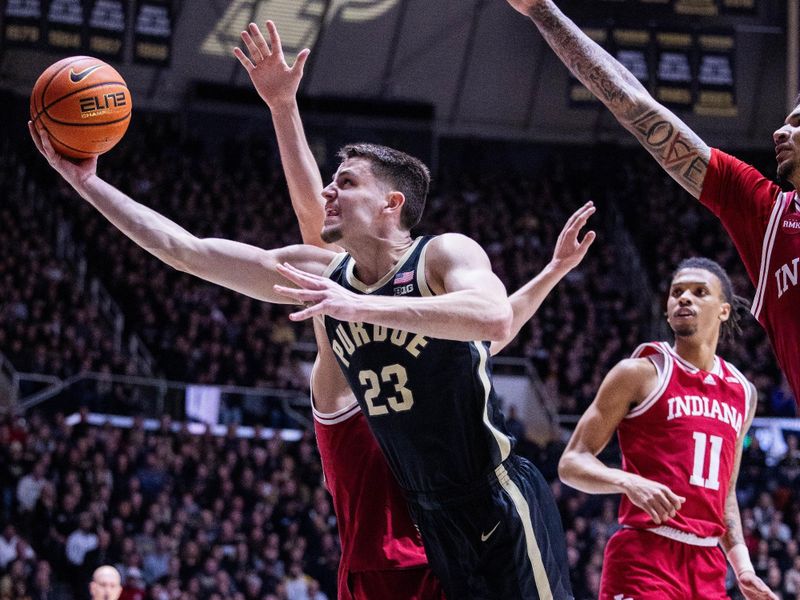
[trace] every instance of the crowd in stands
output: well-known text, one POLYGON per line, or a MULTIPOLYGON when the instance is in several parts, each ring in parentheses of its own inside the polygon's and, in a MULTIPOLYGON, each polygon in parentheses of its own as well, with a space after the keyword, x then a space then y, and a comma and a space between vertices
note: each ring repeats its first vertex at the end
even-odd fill
MULTIPOLYGON (((123 577, 125 599, 150 600, 321 600, 336 598, 336 572, 339 556, 336 520, 322 480, 321 467, 313 438, 307 434, 298 442, 193 435, 182 429, 174 431, 167 417, 156 431, 145 431, 139 420, 129 429, 89 425, 82 421, 71 427, 60 414, 50 417, 34 413, 27 419, 0 420, 0 490, 0 600, 63 600, 84 598, 93 568, 106 563, 118 567, 123 577)), ((738 492, 746 541, 758 572, 784 600, 800 599, 800 452, 797 434, 789 434, 785 451, 770 468, 755 436, 744 453, 738 492)), ((537 463, 551 482, 564 523, 576 600, 596 599, 605 542, 617 529, 615 496, 586 496, 558 483, 555 466, 563 446, 556 442, 542 448, 523 440, 519 450, 537 463)))
POLYGON ((23 151, 21 155, 8 138, 1 138, 0 143, 0 219, 3 225, 3 233, 0 237, 0 287, 3 291, 0 301, 0 350, 10 358, 16 370, 65 377, 82 370, 127 372, 131 361, 113 345, 114 333, 113 324, 102 314, 96 301, 87 294, 74 265, 60 253, 58 240, 64 239, 64 205, 46 203, 42 183, 33 176, 29 152, 23 151))

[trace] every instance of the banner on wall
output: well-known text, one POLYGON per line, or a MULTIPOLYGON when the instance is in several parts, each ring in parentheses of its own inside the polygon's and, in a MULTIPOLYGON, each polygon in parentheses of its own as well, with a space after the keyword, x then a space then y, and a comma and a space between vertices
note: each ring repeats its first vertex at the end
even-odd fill
POLYGON ((85 46, 85 20, 84 3, 80 0, 49 0, 45 15, 45 39, 47 48, 54 51, 66 55, 83 53, 85 46))
POLYGON ((137 3, 134 21, 133 61, 140 63, 161 66, 168 66, 170 62, 173 30, 173 16, 170 4, 166 1, 152 0, 141 0, 137 3))
POLYGON ((723 32, 711 33, 707 32, 696 35, 697 61, 697 73, 696 80, 697 92, 694 107, 694 112, 701 115, 731 117, 737 114, 735 87, 735 38, 732 32, 723 32))
POLYGON ((656 73, 654 95, 659 102, 673 109, 690 109, 693 103, 693 72, 692 68, 693 38, 690 33, 677 31, 663 31, 655 33, 656 73))
POLYGON ((43 38, 43 24, 42 17, 44 8, 42 0, 7 0, 3 14, 3 27, 2 34, 4 46, 36 48, 41 46, 43 38))
POLYGON ((95 56, 118 60, 122 60, 124 56, 124 45, 126 25, 126 8, 124 0, 94 0, 88 11, 87 53, 95 56))

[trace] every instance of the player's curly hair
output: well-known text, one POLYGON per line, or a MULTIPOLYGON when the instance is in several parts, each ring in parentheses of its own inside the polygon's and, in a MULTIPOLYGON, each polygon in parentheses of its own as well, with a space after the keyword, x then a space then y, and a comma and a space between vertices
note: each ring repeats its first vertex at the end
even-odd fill
POLYGON ((337 156, 342 160, 355 157, 364 158, 370 161, 374 175, 387 182, 395 189, 405 195, 405 203, 401 211, 401 224, 409 230, 419 222, 423 213, 430 184, 430 172, 426 165, 418 159, 403 152, 384 146, 366 143, 347 144, 338 151, 337 156))
POLYGON ((672 275, 672 279, 683 269, 693 268, 706 270, 718 278, 721 284, 724 301, 732 305, 729 319, 721 324, 721 339, 730 340, 742 332, 741 321, 749 313, 750 303, 746 298, 739 296, 734 293, 731 281, 726 271, 714 260, 704 257, 691 257, 681 261, 672 275))

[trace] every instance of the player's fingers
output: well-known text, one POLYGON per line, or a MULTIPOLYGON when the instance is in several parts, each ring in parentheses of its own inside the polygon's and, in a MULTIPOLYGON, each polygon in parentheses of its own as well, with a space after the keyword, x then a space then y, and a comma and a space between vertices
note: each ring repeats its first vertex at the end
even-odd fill
POLYGON ((676 510, 680 510, 682 505, 686 498, 679 496, 673 492, 668 488, 665 492, 666 497, 668 501, 676 510))
POLYGON ((298 269, 287 263, 277 264, 277 270, 285 277, 291 281, 304 288, 321 289, 325 287, 324 280, 311 274, 298 269))
POLYGON ((42 146, 44 150, 44 154, 51 163, 57 158, 57 154, 54 149, 47 133, 42 126, 37 125, 37 129, 42 146))
POLYGON ((592 231, 587 232, 583 239, 579 245, 579 252, 586 253, 593 242, 596 238, 596 232, 592 230, 592 231))
POLYGON ((255 23, 250 23, 248 26, 248 30, 254 42, 260 51, 263 57, 266 58, 272 55, 272 52, 268 44, 261 31, 255 23))
POLYGON ((264 57, 248 31, 241 31, 241 37, 244 43, 247 48, 250 55, 251 60, 255 65, 262 61, 264 57))
POLYGON ((320 298, 320 293, 315 291, 299 288, 284 286, 277 284, 273 286, 275 292, 281 295, 294 300, 299 303, 317 302, 320 298))
POLYGON ((578 220, 579 220, 586 211, 593 207, 593 201, 588 201, 583 205, 572 213, 566 224, 567 227, 571 226, 578 220))
POLYGON ((47 156, 42 145, 40 136, 33 124, 32 121, 28 121, 28 128, 34 143, 36 147, 41 154, 47 156))
POLYGON ((233 47, 233 53, 248 73, 252 71, 255 67, 248 57, 243 53, 239 47, 233 47))
POLYGON ((283 53, 281 40, 276 26, 273 21, 267 19, 266 23, 266 27, 269 35, 272 52, 275 52, 279 57, 283 58, 283 53))
POLYGON ((309 319, 319 315, 322 315, 324 311, 324 306, 321 302, 313 305, 309 306, 302 310, 288 314, 291 321, 300 321, 309 319))
POLYGON ((305 64, 309 55, 310 55, 310 50, 306 48, 301 51, 297 56, 293 66, 292 65, 292 70, 295 71, 299 70, 301 76, 303 73, 305 64))

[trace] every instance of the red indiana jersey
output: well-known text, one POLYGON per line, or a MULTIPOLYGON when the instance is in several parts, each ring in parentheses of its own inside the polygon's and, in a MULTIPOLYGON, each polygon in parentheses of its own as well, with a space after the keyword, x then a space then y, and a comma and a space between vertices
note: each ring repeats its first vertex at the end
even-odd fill
POLYGON ((800 341, 800 284, 798 263, 800 263, 800 207, 796 191, 783 193, 778 186, 761 175, 756 169, 721 151, 713 148, 700 199, 722 222, 737 248, 756 290, 752 306, 752 313, 765 329, 796 399, 800 404, 800 360, 797 353, 800 341))
POLYGON ((641 344, 632 357, 649 357, 658 370, 658 382, 654 390, 622 420, 617 430, 623 458, 623 469, 667 486, 677 495, 685 497, 686 501, 673 519, 658 527, 644 511, 637 507, 623 494, 620 505, 619 518, 621 524, 641 529, 666 530, 663 534, 681 541, 681 534, 690 534, 699 538, 715 538, 725 532, 724 507, 734 465, 737 440, 747 419, 748 409, 752 401, 751 386, 736 368, 716 356, 712 371, 702 371, 678 356, 666 342, 641 344))
POLYGON ((349 572, 403 569, 427 565, 427 558, 418 532, 410 516, 405 499, 380 450, 356 401, 351 406, 331 414, 322 414, 314 409, 315 431, 327 487, 333 499, 342 550, 342 556, 339 569, 339 591, 347 590, 347 576, 349 572))

